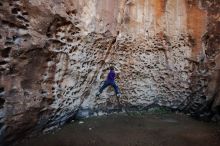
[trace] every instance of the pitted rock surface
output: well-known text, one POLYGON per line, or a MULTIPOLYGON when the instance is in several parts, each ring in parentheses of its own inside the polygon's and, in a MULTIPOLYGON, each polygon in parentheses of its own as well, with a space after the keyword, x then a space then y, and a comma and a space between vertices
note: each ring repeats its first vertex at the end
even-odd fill
POLYGON ((118 105, 112 88, 106 89, 98 100, 95 96, 101 83, 107 76, 109 64, 116 66, 120 71, 116 80, 122 94, 120 102, 130 107, 147 107, 151 105, 163 106, 182 111, 200 118, 219 120, 218 116, 220 103, 219 90, 219 15, 220 5, 219 1, 203 0, 128 0, 41 0, 2 0, 0 4, 0 103, 0 135, 2 142, 8 142, 19 139, 26 135, 35 134, 41 131, 48 131, 63 124, 68 121, 72 120, 79 109, 84 109, 98 111, 105 111, 108 107, 113 109, 118 105))

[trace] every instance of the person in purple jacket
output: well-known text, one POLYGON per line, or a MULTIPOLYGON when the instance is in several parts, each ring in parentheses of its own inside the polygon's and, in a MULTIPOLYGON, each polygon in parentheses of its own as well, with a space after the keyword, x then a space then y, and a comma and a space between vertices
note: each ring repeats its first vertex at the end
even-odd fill
POLYGON ((114 88, 117 98, 118 97, 122 96, 121 95, 119 91, 119 89, 115 82, 115 78, 116 74, 113 66, 110 67, 110 72, 108 74, 107 78, 104 82, 103 86, 100 88, 98 93, 96 93, 96 96, 99 96, 103 91, 106 87, 111 86, 114 88))

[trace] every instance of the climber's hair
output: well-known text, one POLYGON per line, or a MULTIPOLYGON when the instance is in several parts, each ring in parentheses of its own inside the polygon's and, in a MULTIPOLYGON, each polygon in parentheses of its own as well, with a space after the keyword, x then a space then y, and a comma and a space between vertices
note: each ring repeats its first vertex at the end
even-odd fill
POLYGON ((114 70, 114 66, 110 66, 109 68, 110 70, 114 70))

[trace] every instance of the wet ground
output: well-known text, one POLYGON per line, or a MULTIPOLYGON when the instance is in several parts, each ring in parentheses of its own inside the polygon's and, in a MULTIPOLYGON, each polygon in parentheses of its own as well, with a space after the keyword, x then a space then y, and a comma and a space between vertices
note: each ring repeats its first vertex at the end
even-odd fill
POLYGON ((16 146, 220 146, 220 125, 215 124, 211 123, 200 122, 190 118, 183 115, 169 114, 147 114, 127 116, 128 115, 114 115, 98 117, 93 117, 82 121, 77 121, 65 126, 59 131, 55 132, 54 134, 42 135, 24 142, 16 146))

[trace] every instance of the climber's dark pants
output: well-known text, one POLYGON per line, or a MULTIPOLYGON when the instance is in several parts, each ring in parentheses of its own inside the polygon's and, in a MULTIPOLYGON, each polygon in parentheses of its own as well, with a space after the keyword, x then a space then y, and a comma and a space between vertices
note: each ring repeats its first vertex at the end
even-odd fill
POLYGON ((119 94, 119 89, 115 82, 113 82, 105 81, 103 85, 100 89, 99 92, 102 93, 105 88, 109 86, 112 86, 114 88, 116 95, 119 94))
POLYGON ((121 109, 121 105, 119 100, 119 96, 118 96, 120 92, 119 93, 119 89, 115 82, 104 81, 104 83, 100 89, 100 91, 99 89, 100 95, 106 87, 111 86, 113 87, 117 96, 115 97, 117 97, 116 100, 117 98, 118 108, 121 109))

